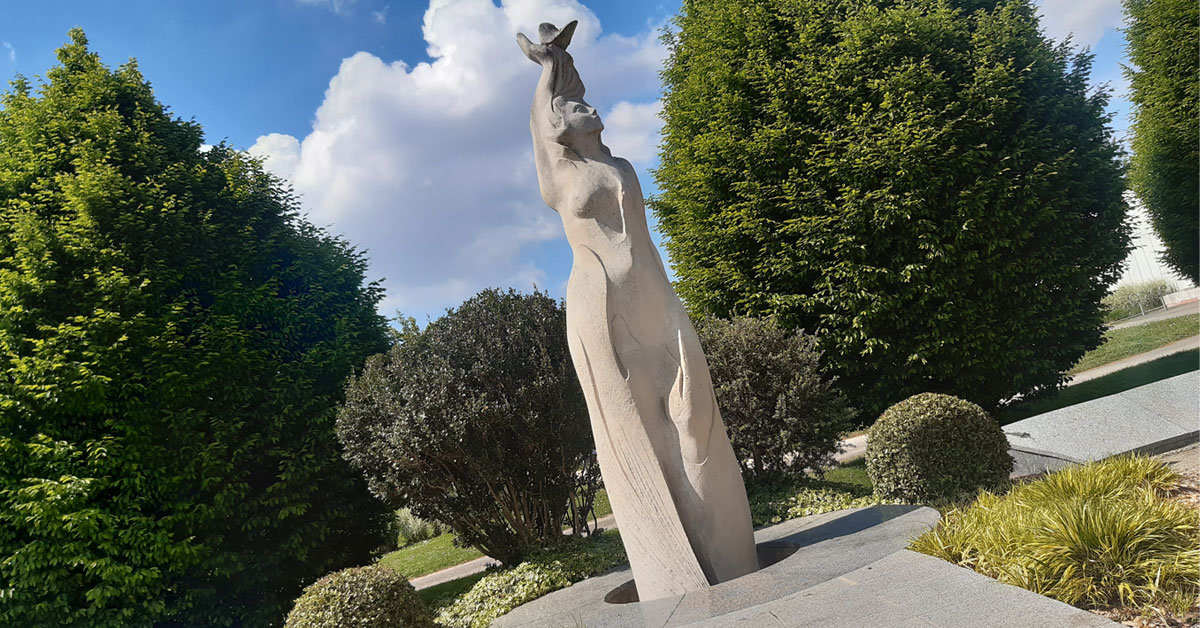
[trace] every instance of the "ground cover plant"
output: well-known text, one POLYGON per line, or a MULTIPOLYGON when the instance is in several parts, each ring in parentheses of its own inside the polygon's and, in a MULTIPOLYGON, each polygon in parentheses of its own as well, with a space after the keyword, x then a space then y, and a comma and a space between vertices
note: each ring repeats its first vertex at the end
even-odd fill
POLYGON ((0 107, 0 455, 0 626, 276 626, 303 585, 332 570, 365 561, 382 540, 382 510, 358 475, 341 458, 332 423, 346 377, 367 357, 386 348, 386 321, 375 312, 382 292, 364 279, 364 255, 300 218, 298 203, 287 188, 244 154, 221 144, 206 150, 200 125, 173 117, 132 61, 113 71, 104 65, 77 28, 42 82, 16 78, 0 107))
POLYGON ((771 475, 829 467, 841 433, 851 426, 853 412, 843 392, 834 386, 836 379, 823 373, 815 337, 798 332, 785 330, 772 318, 735 317, 729 320, 709 319, 699 326, 699 336, 709 363, 718 404, 732 444, 745 478, 750 482, 771 475))
POLYGON ((834 468, 820 479, 800 476, 785 476, 758 483, 748 489, 752 522, 756 526, 771 525, 795 518, 854 508, 894 502, 888 499, 876 496, 869 481, 865 481, 865 469, 860 465, 843 473, 834 468))
POLYGON ((405 324, 390 352, 370 357, 361 373, 350 381, 336 427, 348 460, 365 475, 373 492, 384 500, 450 526, 458 540, 508 565, 518 565, 529 551, 559 543, 568 512, 576 514, 571 523, 575 529, 587 528, 581 517, 591 508, 598 485, 593 440, 584 400, 568 354, 563 307, 543 293, 524 295, 512 291, 484 290, 421 330, 412 322, 405 324))
MULTIPOLYGON (((565 547, 538 553, 514 569, 502 570, 451 581, 428 593, 421 592, 426 600, 440 609, 437 621, 451 628, 488 626, 491 621, 519 605, 593 575, 601 573, 627 561, 619 537, 619 529, 588 539, 574 539, 565 547)), ((888 502, 874 496, 862 460, 835 467, 814 478, 797 475, 775 476, 748 489, 754 526, 769 525, 793 518, 888 502)))
POLYGON ((695 0, 684 3, 667 42, 661 164, 655 175, 662 193, 649 200, 677 276, 677 289, 695 315, 777 315, 784 327, 812 332, 855 406, 867 421, 898 400, 928 390, 947 392, 993 409, 1004 398, 1061 384, 1063 373, 1101 341, 1102 298, 1119 278, 1128 243, 1121 148, 1108 128, 1107 95, 1089 86, 1090 56, 1057 44, 1040 32, 1036 9, 1029 0, 938 0, 847 2, 838 0, 695 0))
POLYGON ((1085 609, 1124 609, 1134 615, 1182 615, 1194 611, 1200 598, 1200 512, 1167 497, 1180 478, 1158 459, 1140 457, 1121 457, 1065 469, 1014 487, 1006 494, 983 492, 969 507, 948 512, 938 526, 913 542, 912 549, 967 567, 986 575, 1085 609))
POLYGON ((1127 357, 1152 350, 1179 340, 1200 334, 1200 315, 1188 315, 1112 330, 1105 333, 1103 344, 1086 354, 1068 373, 1073 374, 1110 363, 1127 357))
POLYGON ((613 530, 585 539, 574 538, 561 547, 536 553, 514 568, 487 575, 438 613, 436 621, 447 628, 486 628, 492 621, 520 605, 588 577, 602 573, 627 561, 618 531, 613 530))

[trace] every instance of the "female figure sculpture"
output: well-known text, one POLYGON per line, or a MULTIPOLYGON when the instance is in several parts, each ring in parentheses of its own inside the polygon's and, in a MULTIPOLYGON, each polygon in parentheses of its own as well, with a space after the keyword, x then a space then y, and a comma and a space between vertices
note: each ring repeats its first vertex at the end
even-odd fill
POLYGON ((758 568, 747 499, 740 471, 718 410, 708 367, 695 330, 670 284, 661 259, 650 238, 640 186, 630 163, 612 155, 599 139, 603 126, 595 111, 583 99, 584 87, 567 51, 576 21, 560 30, 549 24, 541 24, 538 45, 519 34, 518 41, 526 56, 543 67, 532 105, 530 122, 539 183, 544 201, 560 214, 574 257, 566 298, 566 318, 570 352, 587 401, 601 471, 634 574, 639 597, 643 601, 680 594, 744 575, 758 568))

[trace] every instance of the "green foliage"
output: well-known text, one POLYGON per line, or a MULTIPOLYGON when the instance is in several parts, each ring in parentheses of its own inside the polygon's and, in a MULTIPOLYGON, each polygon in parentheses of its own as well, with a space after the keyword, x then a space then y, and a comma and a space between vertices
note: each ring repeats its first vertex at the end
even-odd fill
POLYGON ((796 476, 789 476, 753 485, 748 491, 752 521, 755 526, 769 525, 796 518, 847 509, 882 504, 890 501, 873 495, 869 485, 813 479, 796 476))
POLYGON ((912 503, 920 503, 950 498, 982 488, 1004 485, 1014 463, 1008 452, 1008 442, 999 425, 979 406, 951 396, 924 392, 896 404, 883 413, 870 429, 866 452, 867 469, 877 496, 912 503))
POLYGON ((1131 187, 1145 205, 1153 226, 1165 246, 1162 261, 1193 282, 1200 283, 1200 152, 1196 143, 1200 132, 1200 61, 1196 52, 1200 45, 1200 9, 1194 0, 1124 0, 1127 23, 1126 38, 1131 66, 1125 69, 1131 88, 1130 100, 1133 104, 1131 187))
POLYGON ((668 43, 662 160, 656 175, 662 193, 651 201, 678 277, 677 288, 693 313, 716 316, 777 314, 784 327, 812 332, 863 416, 872 417, 896 401, 928 389, 973 399, 989 407, 1018 393, 1059 386, 1063 372, 1100 341, 1101 299, 1118 278, 1128 245, 1120 150, 1107 125, 1107 93, 1088 89, 1090 59, 1041 36, 1034 8, 1028 0, 872 0, 859 3, 836 0, 686 0, 668 43))
POLYGON ((835 379, 823 376, 815 337, 783 330, 772 318, 736 317, 728 321, 717 319, 708 320, 700 327, 700 338, 709 363, 720 410, 735 452, 748 480, 755 480, 766 475, 815 469, 832 463, 831 453, 836 450, 840 434, 850 427, 853 414, 843 393, 833 386, 835 379))
POLYGON ((948 513, 937 527, 914 541, 912 549, 967 567, 994 578, 1084 608, 1132 607, 1145 613, 1183 613, 1196 604, 1200 591, 1200 512, 1164 497, 1179 479, 1164 463, 1150 458, 1126 457, 1066 469, 1016 487, 1004 497, 984 491, 970 507, 948 513))
POLYGON ((1101 301, 1107 310, 1105 320, 1118 320, 1138 315, 1145 311, 1163 307, 1162 297, 1177 291, 1177 285, 1164 279, 1158 279, 1144 282, 1120 285, 1101 301))
POLYGON ((19 77, 2 99, 0 122, 0 593, 0 624, 18 626, 268 625, 279 621, 304 582, 365 557, 378 540, 373 523, 380 510, 359 477, 341 460, 332 427, 344 380, 365 357, 386 347, 384 321, 375 313, 381 290, 363 282, 364 257, 303 220, 289 191, 245 155, 221 145, 203 153, 200 125, 170 117, 132 61, 113 72, 101 63, 77 28, 38 87, 19 77))
POLYGON ((583 539, 574 539, 560 548, 534 553, 524 562, 513 568, 485 576, 468 591, 439 613, 435 621, 447 628, 486 628, 491 622, 520 605, 588 577, 597 575, 624 563, 627 559, 617 531, 608 531, 594 537, 583 539))
POLYGON ((384 566, 371 566, 345 569, 325 576, 307 588, 297 600, 285 623, 286 628, 434 628, 433 613, 421 599, 407 579, 384 566))
POLYGON ((394 538, 397 547, 403 547, 439 536, 447 532, 449 527, 435 520, 429 520, 423 519, 414 514, 409 508, 401 508, 395 511, 388 528, 389 537, 394 538))
POLYGON ((456 545, 454 533, 445 533, 433 538, 415 543, 384 555, 379 559, 379 563, 393 569, 406 577, 413 578, 425 575, 481 557, 481 553, 473 547, 456 545))
POLYGON ((504 563, 516 565, 529 550, 559 542, 569 501, 591 502, 596 487, 590 470, 595 468, 593 444, 585 403, 568 355, 564 310, 545 294, 523 295, 486 289, 422 330, 409 329, 388 353, 370 357, 362 373, 348 384, 345 404, 338 415, 337 430, 348 460, 365 474, 374 492, 385 500, 409 507, 419 516, 445 522, 463 542, 504 563))

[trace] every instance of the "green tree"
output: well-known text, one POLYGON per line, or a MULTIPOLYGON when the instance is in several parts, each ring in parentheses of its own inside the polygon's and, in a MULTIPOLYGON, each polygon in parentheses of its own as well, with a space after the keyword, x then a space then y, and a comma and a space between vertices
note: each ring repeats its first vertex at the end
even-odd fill
POLYGON ((345 379, 365 357, 386 347, 386 324, 375 311, 381 290, 364 282, 365 259, 345 244, 298 218, 295 198, 251 159, 222 145, 203 152, 200 125, 170 117, 132 61, 112 72, 91 51, 78 28, 37 90, 20 77, 2 99, 0 119, 0 483, 0 624, 18 626, 278 625, 300 588, 325 572, 363 559, 374 543, 372 524, 381 507, 341 457, 332 426, 345 379))
MULTIPOLYGON (((346 449, 346 457, 365 474, 374 493, 395 505, 408 507, 419 516, 444 522, 461 541, 508 565, 518 564, 529 551, 562 541, 562 526, 569 512, 581 515, 589 510, 596 484, 594 444, 584 398, 569 357, 564 309, 545 294, 522 295, 512 291, 485 290, 420 330, 407 324, 400 341, 387 353, 371 357, 360 375, 347 386, 346 401, 337 419, 337 432, 346 449)), ((577 529, 584 524, 580 516, 571 522, 577 529)))
POLYGON ((889 405, 918 392, 935 391, 964 397, 988 406, 1017 393, 1059 386, 1065 370, 1101 341, 1101 299, 1117 279, 1128 245, 1120 151, 1107 125, 1107 93, 1087 88, 1090 57, 1042 37, 1034 9, 1027 0, 741 0, 685 0, 668 45, 662 162, 656 174, 662 194, 650 200, 678 276, 678 290, 693 313, 777 315, 785 327, 810 330, 868 421, 889 405))
POLYGON ((1200 102, 1200 7, 1195 0, 1125 0, 1127 49, 1132 66, 1126 68, 1134 111, 1130 184, 1150 214, 1152 226, 1166 247, 1161 260, 1183 276, 1200 284, 1200 102))
POLYGON ((815 337, 798 332, 784 330, 771 318, 736 317, 731 320, 709 319, 699 329, 701 341, 710 366, 717 400, 733 447, 745 476, 754 480, 829 466, 842 433, 852 427, 853 411, 842 391, 834 386, 836 379, 823 375, 815 337))

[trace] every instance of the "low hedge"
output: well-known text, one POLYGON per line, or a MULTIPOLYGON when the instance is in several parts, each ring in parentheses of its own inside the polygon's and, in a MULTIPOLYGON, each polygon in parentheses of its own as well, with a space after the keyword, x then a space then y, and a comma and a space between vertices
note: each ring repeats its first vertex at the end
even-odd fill
POLYGON ((295 603, 285 622, 285 628, 343 628, 352 626, 358 628, 437 628, 433 622, 433 613, 419 597, 407 579, 389 568, 377 565, 346 569, 329 574, 308 587, 295 603))

